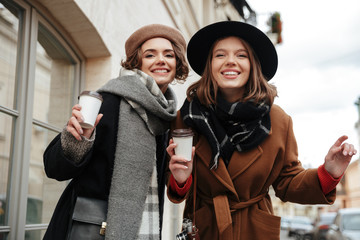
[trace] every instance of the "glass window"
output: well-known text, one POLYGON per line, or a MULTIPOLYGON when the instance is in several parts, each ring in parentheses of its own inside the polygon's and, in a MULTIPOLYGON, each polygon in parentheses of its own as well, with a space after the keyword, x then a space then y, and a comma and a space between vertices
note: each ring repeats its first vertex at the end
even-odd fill
MULTIPOLYGON (((36 51, 36 63, 35 76, 34 95, 33 118, 43 123, 62 129, 70 117, 71 111, 75 78, 75 63, 65 49, 54 36, 41 24, 39 24, 37 48, 36 51)), ((58 133, 47 129, 43 126, 33 124, 32 132, 28 189, 27 212, 26 224, 33 224, 48 223, 50 220, 57 202, 62 192, 66 186, 67 182, 58 182, 47 177, 44 171, 43 160, 43 153, 50 142, 58 133)), ((39 232, 30 234, 39 234, 39 232)))
POLYGON ((0 69, 0 105, 11 109, 14 107, 15 91, 15 77, 16 73, 17 53, 18 36, 19 26, 19 22, 18 17, 20 13, 16 10, 11 8, 5 8, 0 2, 0 69))
POLYGON ((73 91, 75 78, 75 63, 65 49, 49 31, 41 24, 39 24, 38 39, 36 54, 35 85, 34 94, 34 99, 33 118, 50 124, 60 128, 67 122, 71 112, 73 91))
MULTIPOLYGON (((45 230, 32 230, 30 231, 26 231, 25 234, 25 240, 40 240, 42 239, 44 234, 45 234, 45 230)), ((1 237, 0 239, 1 240, 1 237)))
POLYGON ((0 233, 0 240, 6 240, 8 235, 7 233, 0 233))
POLYGON ((8 203, 7 196, 8 188, 9 184, 8 183, 10 167, 11 161, 10 160, 12 137, 13 122, 13 118, 3 113, 0 113, 0 226, 7 226, 7 207, 8 203))
POLYGON ((67 182, 59 182, 55 180, 47 178, 47 177, 44 171, 43 160, 43 154, 50 141, 59 133, 51 131, 39 126, 33 125, 32 135, 32 139, 29 173, 28 197, 27 204, 27 211, 26 224, 33 224, 48 223, 50 220, 58 200, 60 196, 67 184, 67 182))
POLYGON ((355 213, 353 214, 344 215, 343 226, 345 230, 351 230, 355 231, 360 230, 360 213, 357 214, 355 213))
POLYGON ((52 23, 46 18, 48 13, 39 14, 38 9, 22 0, 9 1, 0 0, 0 240, 6 240, 11 235, 15 239, 37 240, 41 239, 51 218, 59 198, 68 182, 60 182, 48 178, 44 172, 43 157, 44 152, 49 143, 65 125, 71 114, 71 108, 78 93, 80 82, 81 61, 70 44, 59 29, 54 29, 52 23), (30 174, 21 174, 24 170, 30 174), (38 33, 35 39, 33 32, 38 33), (25 106, 19 105, 25 102, 25 106), (27 190, 22 186, 28 186, 27 190), (26 114, 31 112, 32 116, 26 114), (8 216, 12 216, 11 221, 8 216))

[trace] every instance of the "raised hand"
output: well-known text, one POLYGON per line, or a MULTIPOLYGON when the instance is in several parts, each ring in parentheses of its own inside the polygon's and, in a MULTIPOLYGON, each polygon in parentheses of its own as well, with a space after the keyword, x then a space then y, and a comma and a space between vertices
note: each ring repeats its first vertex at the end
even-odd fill
POLYGON ((67 131, 71 133, 76 139, 80 141, 82 136, 87 137, 85 138, 90 138, 92 134, 95 127, 96 127, 103 115, 104 114, 98 114, 93 128, 86 129, 81 127, 80 123, 84 121, 83 117, 80 111, 82 107, 78 104, 77 104, 72 107, 72 115, 68 122, 67 127, 66 126, 67 131))
POLYGON ((349 164, 353 155, 354 155, 358 152, 357 151, 352 144, 346 143, 343 142, 348 139, 348 137, 344 135, 345 136, 341 136, 329 150, 328 154, 326 155, 325 160, 324 166, 328 173, 334 178, 338 178, 342 176, 349 164))

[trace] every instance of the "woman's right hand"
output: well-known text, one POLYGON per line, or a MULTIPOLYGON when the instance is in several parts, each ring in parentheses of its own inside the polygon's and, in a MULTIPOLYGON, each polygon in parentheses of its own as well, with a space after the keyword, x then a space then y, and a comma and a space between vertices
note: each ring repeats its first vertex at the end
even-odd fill
POLYGON ((195 147, 192 147, 192 156, 191 161, 189 161, 184 158, 180 156, 175 155, 175 151, 174 150, 177 144, 172 141, 174 140, 170 139, 169 144, 169 145, 166 150, 169 155, 171 158, 169 164, 169 168, 174 178, 178 184, 180 186, 181 186, 185 183, 192 173, 193 165, 193 160, 195 151, 195 147))
POLYGON ((87 129, 80 127, 80 123, 84 121, 83 117, 80 111, 82 107, 78 104, 77 104, 72 107, 72 115, 68 122, 66 129, 69 132, 78 140, 80 141, 82 136, 87 137, 85 138, 90 138, 92 134, 94 129, 99 122, 103 115, 104 114, 98 114, 98 115, 93 128, 87 129))

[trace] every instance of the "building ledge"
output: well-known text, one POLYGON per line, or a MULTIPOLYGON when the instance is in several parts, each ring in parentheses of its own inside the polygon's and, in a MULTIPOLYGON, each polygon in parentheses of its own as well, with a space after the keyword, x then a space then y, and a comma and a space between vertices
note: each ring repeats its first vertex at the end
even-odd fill
POLYGON ((104 42, 99 33, 95 27, 74 0, 36 0, 46 8, 49 12, 67 32, 75 43, 84 56, 87 58, 105 57, 111 55, 110 52, 104 42))

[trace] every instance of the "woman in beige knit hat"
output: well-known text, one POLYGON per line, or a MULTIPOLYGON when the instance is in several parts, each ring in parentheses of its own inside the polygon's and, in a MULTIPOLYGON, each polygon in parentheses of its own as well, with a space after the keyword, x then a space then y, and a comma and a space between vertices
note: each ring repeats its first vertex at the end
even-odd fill
POLYGON ((119 77, 111 80, 98 90, 104 100, 94 128, 88 129, 82 128, 79 124, 83 121, 80 105, 75 105, 72 110, 72 115, 63 131, 50 144, 45 151, 44 156, 45 171, 48 177, 63 181, 72 179, 59 201, 44 238, 53 240, 74 239, 109 239, 113 240, 126 239, 160 239, 162 220, 165 181, 164 174, 167 139, 169 124, 176 116, 176 96, 168 85, 175 80, 184 81, 188 75, 189 69, 185 59, 186 43, 182 35, 177 29, 159 24, 152 24, 140 28, 129 37, 125 44, 126 58, 122 63, 119 77), (101 211, 105 218, 93 223, 94 232, 90 232, 88 221, 99 217, 90 206, 101 200, 106 209, 101 211), (80 225, 86 227, 85 235, 78 236, 75 228, 80 225), (102 222, 106 222, 105 236, 99 234, 102 222))

